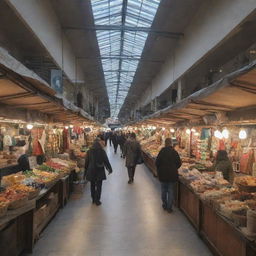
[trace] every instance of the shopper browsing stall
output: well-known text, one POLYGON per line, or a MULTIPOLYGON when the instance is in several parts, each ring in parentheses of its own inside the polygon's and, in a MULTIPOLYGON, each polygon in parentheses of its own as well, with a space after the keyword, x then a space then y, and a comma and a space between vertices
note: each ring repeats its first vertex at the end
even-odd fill
POLYGON ((133 183, 134 179, 135 171, 138 159, 141 154, 141 148, 140 143, 136 140, 136 136, 133 132, 130 136, 130 137, 126 142, 124 146, 124 157, 126 157, 126 166, 128 171, 129 181, 128 179, 128 184, 129 184, 133 183))
POLYGON ((104 150, 99 140, 100 139, 96 139, 93 144, 91 148, 87 153, 87 154, 85 162, 85 176, 88 181, 90 181, 91 185, 91 191, 92 203, 94 203, 98 206, 101 205, 101 200, 100 202, 102 187, 102 181, 107 179, 106 178, 105 169, 105 166, 108 171, 110 175, 112 172, 112 168, 105 151, 104 150))
POLYGON ((26 153, 27 149, 26 143, 23 139, 23 141, 19 141, 16 146, 17 150, 18 160, 18 169, 21 171, 25 171, 30 170, 30 166, 28 156, 26 153))
POLYGON ((162 205, 163 209, 166 210, 171 213, 172 212, 173 198, 174 197, 173 192, 175 183, 178 181, 178 169, 181 165, 181 160, 178 153, 174 150, 172 146, 172 142, 171 138, 167 138, 165 141, 165 147, 161 149, 156 159, 156 163, 158 176, 160 183, 161 181, 162 205))
POLYGON ((228 157, 228 155, 226 151, 224 150, 219 150, 217 153, 215 162, 211 169, 215 171, 220 172, 223 174, 223 178, 230 182, 231 183, 233 183, 234 175, 232 164, 228 157))

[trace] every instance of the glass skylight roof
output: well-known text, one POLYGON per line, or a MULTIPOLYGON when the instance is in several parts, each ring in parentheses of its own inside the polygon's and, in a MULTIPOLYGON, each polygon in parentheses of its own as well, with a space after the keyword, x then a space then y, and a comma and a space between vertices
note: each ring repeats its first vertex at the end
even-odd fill
POLYGON ((110 103, 112 117, 117 117, 118 114, 123 104, 136 72, 145 43, 148 36, 148 32, 144 32, 142 28, 150 29, 161 0, 91 0, 93 12, 97 38, 100 50, 103 70, 110 103))

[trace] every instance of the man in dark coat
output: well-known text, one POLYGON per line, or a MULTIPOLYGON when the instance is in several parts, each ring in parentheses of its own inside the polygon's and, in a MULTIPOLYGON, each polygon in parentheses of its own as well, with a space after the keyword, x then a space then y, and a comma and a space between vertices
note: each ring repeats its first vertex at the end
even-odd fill
POLYGON ((133 132, 130 136, 130 137, 126 142, 124 146, 124 156, 126 159, 126 165, 128 173, 129 179, 128 184, 132 184, 134 180, 135 171, 138 159, 141 154, 141 148, 140 144, 136 139, 136 134, 134 133, 133 132))
POLYGON ((105 166, 109 173, 109 174, 112 173, 112 168, 109 162, 107 155, 102 146, 99 140, 100 139, 96 139, 93 144, 91 148, 87 153, 86 159, 85 162, 85 176, 88 181, 90 181, 91 185, 91 192, 92 202, 96 204, 97 206, 101 205, 101 204, 100 197, 101 199, 102 181, 106 179, 105 168, 105 166))
POLYGON ((118 136, 118 143, 120 147, 121 152, 121 156, 123 159, 124 155, 124 145, 126 141, 126 138, 123 132, 121 132, 118 136))
POLYGON ((118 136, 116 132, 115 131, 112 135, 112 143, 114 147, 114 151, 116 155, 117 152, 118 144, 118 136))
POLYGON ((171 138, 167 138, 165 141, 165 147, 161 149, 156 159, 156 163, 158 176, 159 180, 161 183, 162 205, 163 209, 168 211, 170 214, 172 211, 173 197, 174 197, 173 193, 175 184, 178 180, 178 168, 180 168, 181 164, 181 160, 178 153, 174 150, 172 146, 172 142, 171 138))

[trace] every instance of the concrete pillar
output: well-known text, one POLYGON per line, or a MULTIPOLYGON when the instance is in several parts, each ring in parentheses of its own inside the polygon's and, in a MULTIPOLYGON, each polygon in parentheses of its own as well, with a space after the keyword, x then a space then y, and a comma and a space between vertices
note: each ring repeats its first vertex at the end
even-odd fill
POLYGON ((182 90, 183 86, 182 79, 180 79, 178 80, 177 93, 177 102, 180 102, 182 98, 182 90))

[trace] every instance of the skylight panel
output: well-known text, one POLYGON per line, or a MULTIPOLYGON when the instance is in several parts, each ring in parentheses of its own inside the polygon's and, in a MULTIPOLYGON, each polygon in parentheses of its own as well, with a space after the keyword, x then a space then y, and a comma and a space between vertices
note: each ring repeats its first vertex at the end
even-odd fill
POLYGON ((125 10, 123 0, 91 0, 92 7, 96 29, 96 34, 98 41, 107 90, 109 95, 111 114, 114 118, 117 116, 132 83, 148 36, 148 32, 140 31, 140 28, 145 28, 150 29, 160 2, 160 0, 127 0, 127 6, 125 10), (138 28, 134 31, 129 28, 138 28), (101 26, 98 30, 96 27, 101 26))

